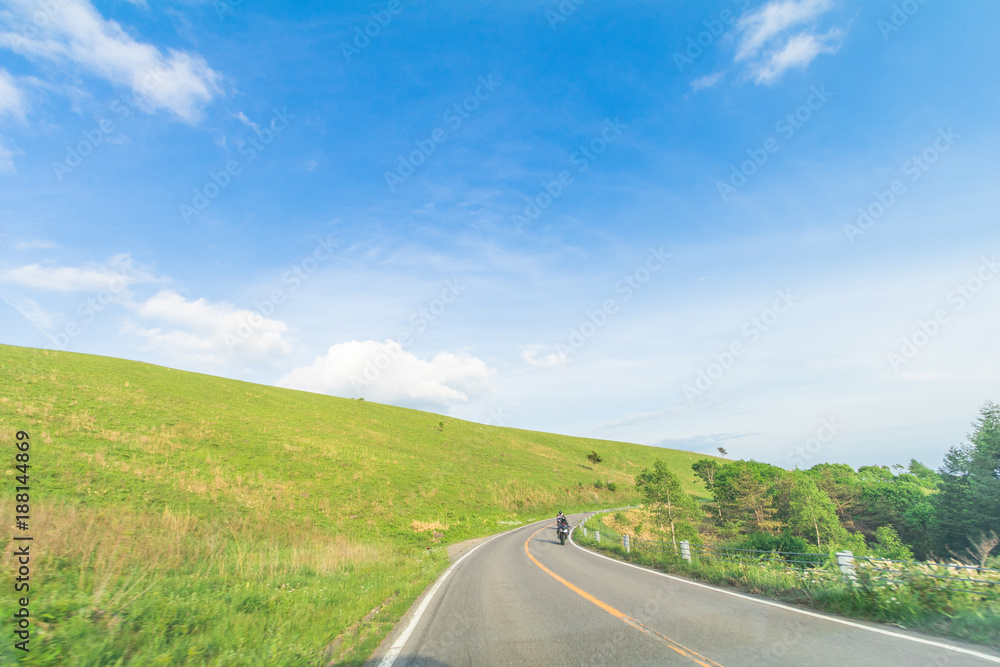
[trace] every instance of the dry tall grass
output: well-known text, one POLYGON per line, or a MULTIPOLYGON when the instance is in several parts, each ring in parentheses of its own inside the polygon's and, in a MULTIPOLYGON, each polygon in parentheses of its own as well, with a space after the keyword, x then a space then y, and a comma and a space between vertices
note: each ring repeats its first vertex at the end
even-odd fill
MULTIPOLYGON (((306 525, 280 525, 247 517, 223 522, 207 521, 188 513, 180 513, 167 509, 156 513, 70 504, 37 504, 32 509, 32 545, 40 573, 59 571, 77 578, 78 590, 87 594, 96 608, 117 608, 154 587, 162 578, 176 571, 201 578, 234 575, 251 580, 265 580, 284 575, 306 571, 321 575, 329 575, 347 567, 390 560, 393 556, 388 548, 377 544, 360 542, 332 534, 327 529, 306 525)), ((3 552, 9 555, 15 549, 12 537, 7 537, 3 552)), ((12 515, 13 507, 0 506, 0 511, 12 515)))

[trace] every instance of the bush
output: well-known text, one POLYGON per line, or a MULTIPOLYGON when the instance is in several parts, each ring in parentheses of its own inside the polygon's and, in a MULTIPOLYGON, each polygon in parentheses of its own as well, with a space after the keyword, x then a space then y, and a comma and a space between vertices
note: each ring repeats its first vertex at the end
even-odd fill
POLYGON ((608 481, 606 485, 606 487, 608 490, 613 492, 616 491, 617 487, 616 483, 612 481, 608 481))
MULTIPOLYGON (((803 538, 784 533, 777 535, 772 535, 765 533, 758 532, 744 536, 742 539, 723 545, 730 548, 765 552, 765 554, 744 554, 749 557, 760 557, 771 552, 806 553, 818 553, 814 546, 803 538)), ((784 560, 806 560, 808 559, 798 556, 785 556, 784 560)))
POLYGON ((731 545, 736 548, 756 550, 768 552, 772 551, 789 552, 806 552, 810 550, 811 544, 802 538, 785 533, 774 535, 758 532, 746 536, 735 544, 731 545))
POLYGON ((912 552, 900 539, 897 533, 892 527, 887 525, 878 528, 874 533, 877 543, 874 550, 878 556, 889 559, 906 561, 913 560, 914 556, 912 552))
POLYGON ((599 489, 603 488, 603 483, 600 481, 595 481, 594 483, 594 487, 597 489, 599 489))

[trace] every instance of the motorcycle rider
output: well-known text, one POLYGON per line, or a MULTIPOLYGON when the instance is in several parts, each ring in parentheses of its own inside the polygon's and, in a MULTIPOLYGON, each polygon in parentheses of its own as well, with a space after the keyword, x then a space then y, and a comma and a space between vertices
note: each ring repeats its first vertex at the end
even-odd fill
POLYGON ((556 525, 557 535, 560 539, 560 543, 564 543, 564 538, 562 534, 565 533, 568 537, 569 530, 569 526, 567 517, 560 510, 556 518, 556 525))

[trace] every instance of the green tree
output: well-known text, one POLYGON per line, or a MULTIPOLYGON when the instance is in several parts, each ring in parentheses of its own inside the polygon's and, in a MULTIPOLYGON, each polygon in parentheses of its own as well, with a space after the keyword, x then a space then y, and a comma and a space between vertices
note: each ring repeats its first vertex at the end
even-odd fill
POLYGON ((712 491, 714 484, 714 479, 716 472, 722 467, 715 459, 701 459, 690 466, 698 478, 701 478, 708 490, 712 491))
POLYGON ((919 480, 921 485, 929 489, 936 489, 941 481, 941 476, 932 469, 925 465, 915 459, 911 459, 908 468, 908 472, 919 480))
POLYGON ((927 537, 930 526, 929 522, 934 513, 928 497, 928 492, 918 484, 907 479, 914 479, 909 475, 884 481, 871 481, 862 485, 855 516, 855 528, 872 540, 878 527, 890 525, 906 543, 916 546, 922 554, 930 547, 927 537))
POLYGON ((1000 406, 989 401, 982 409, 975 430, 969 440, 972 445, 969 488, 972 501, 976 509, 977 535, 968 537, 979 537, 978 533, 1000 532, 1000 406))
POLYGON ((848 535, 838 519, 835 506, 829 496, 821 490, 813 479, 804 472, 796 470, 785 475, 778 483, 779 518, 785 523, 787 529, 792 535, 812 540, 817 547, 841 541, 848 535))
POLYGON ((893 481, 895 477, 889 467, 885 466, 863 466, 859 468, 857 473, 860 480, 865 483, 880 482, 888 483, 893 481))
POLYGON ((677 533, 680 528, 690 528, 690 522, 698 513, 696 501, 683 490, 680 478, 670 470, 663 461, 655 461, 652 467, 644 469, 636 478, 636 486, 656 518, 661 529, 668 526, 675 551, 677 547, 677 533))
POLYGON ((857 505, 861 490, 861 482, 855 470, 846 464, 834 464, 824 463, 812 467, 807 472, 816 482, 818 487, 831 499, 835 506, 838 517, 845 529, 854 530, 854 515, 857 510, 857 505))
POLYGON ((764 532, 773 534, 781 529, 782 522, 775 517, 776 511, 773 498, 774 486, 786 471, 771 465, 754 461, 741 461, 724 465, 715 475, 713 493, 719 508, 722 527, 742 533, 764 532))
POLYGON ((875 550, 878 556, 894 560, 913 560, 914 556, 911 550, 905 545, 896 532, 891 526, 884 526, 877 528, 874 534, 877 543, 875 550))
POLYGON ((595 466, 603 460, 601 456, 595 451, 593 451, 587 455, 587 460, 590 461, 593 466, 595 466))
POLYGON ((940 492, 934 496, 937 547, 943 551, 961 551, 979 539, 981 535, 1000 531, 1000 406, 989 400, 983 407, 966 444, 950 447, 941 470, 940 492))

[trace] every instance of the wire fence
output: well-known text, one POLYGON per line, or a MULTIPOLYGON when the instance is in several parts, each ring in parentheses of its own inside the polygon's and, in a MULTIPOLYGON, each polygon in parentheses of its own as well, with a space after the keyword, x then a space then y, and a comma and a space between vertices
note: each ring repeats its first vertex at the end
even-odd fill
POLYGON ((907 561, 867 556, 854 556, 851 551, 834 552, 795 552, 767 551, 691 543, 687 541, 654 541, 617 533, 598 523, 599 529, 588 528, 587 521, 599 515, 595 515, 578 526, 585 536, 603 544, 620 546, 626 553, 646 554, 661 560, 715 562, 749 566, 795 569, 799 571, 826 572, 833 576, 843 577, 863 585, 912 584, 919 581, 923 585, 953 592, 1000 595, 1000 569, 962 563, 907 561))

